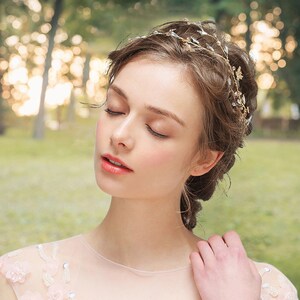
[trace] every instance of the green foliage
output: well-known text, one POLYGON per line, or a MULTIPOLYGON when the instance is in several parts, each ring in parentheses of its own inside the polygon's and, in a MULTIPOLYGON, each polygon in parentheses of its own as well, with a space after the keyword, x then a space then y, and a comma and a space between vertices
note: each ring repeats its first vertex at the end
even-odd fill
POLYGON ((84 123, 79 122, 65 131, 53 132, 47 132, 47 140, 38 141, 30 139, 32 125, 32 121, 21 124, 23 131, 10 128, 7 135, 0 139, 0 159, 1 169, 0 173, 1 191, 0 204, 1 208, 0 217, 0 253, 18 247, 41 241, 52 240, 83 231, 94 226, 103 216, 108 202, 103 194, 96 187, 93 172, 93 156, 94 124, 84 123))
MULTIPOLYGON (((158 9, 155 5, 150 5, 148 1, 117 1, 97 0, 93 1, 87 0, 82 1, 74 0, 66 0, 66 8, 63 15, 63 26, 70 38, 64 42, 66 45, 70 45, 70 39, 75 35, 81 35, 84 41, 92 44, 101 43, 103 38, 105 39, 109 38, 115 43, 119 41, 131 33, 137 31, 137 29, 141 30, 149 28, 149 24, 153 18, 153 14, 157 13, 158 9)), ((91 49, 89 45, 87 49, 91 49)))
POLYGON ((291 94, 290 96, 294 103, 300 104, 300 87, 299 83, 300 77, 300 19, 299 15, 300 9, 300 3, 298 0, 282 1, 278 0, 274 1, 266 0, 262 2, 262 7, 264 12, 266 12, 272 8, 276 7, 280 7, 282 11, 281 18, 284 23, 284 27, 281 33, 281 39, 284 46, 286 43, 286 39, 290 34, 294 37, 298 45, 292 56, 287 57, 287 65, 285 69, 279 70, 279 76, 282 76, 285 80, 287 84, 291 94))

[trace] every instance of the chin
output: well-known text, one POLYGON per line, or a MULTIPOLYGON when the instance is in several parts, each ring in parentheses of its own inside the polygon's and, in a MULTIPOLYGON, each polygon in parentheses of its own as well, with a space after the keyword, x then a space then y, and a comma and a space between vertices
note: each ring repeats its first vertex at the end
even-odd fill
POLYGON ((111 197, 125 198, 129 198, 133 196, 134 195, 130 195, 129 191, 130 189, 125 186, 124 188, 124 182, 123 184, 119 183, 117 183, 113 180, 110 180, 106 178, 101 177, 96 175, 96 181, 98 186, 100 190, 107 194, 113 196, 111 197))

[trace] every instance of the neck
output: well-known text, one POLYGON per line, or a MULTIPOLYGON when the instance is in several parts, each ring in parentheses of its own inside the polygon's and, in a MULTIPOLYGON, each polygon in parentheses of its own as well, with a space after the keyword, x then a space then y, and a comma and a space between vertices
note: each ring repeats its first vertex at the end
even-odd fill
POLYGON ((130 199, 112 198, 110 208, 104 220, 88 237, 89 241, 93 247, 107 258, 119 263, 125 265, 138 269, 149 270, 157 270, 178 268, 189 264, 189 253, 194 250, 197 239, 191 232, 186 229, 181 220, 181 216, 179 210, 179 206, 174 206, 174 200, 162 199, 130 199))

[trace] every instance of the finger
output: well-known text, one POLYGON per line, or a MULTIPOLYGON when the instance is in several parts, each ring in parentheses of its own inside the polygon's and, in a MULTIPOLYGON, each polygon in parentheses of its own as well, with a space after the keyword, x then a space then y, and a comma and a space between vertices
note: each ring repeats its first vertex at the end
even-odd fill
POLYGON ((204 264, 202 259, 199 253, 197 252, 192 252, 190 255, 190 259, 192 267, 193 274, 196 285, 198 286, 199 282, 201 282, 202 275, 204 270, 204 264))
POLYGON ((202 240, 197 243, 197 244, 199 251, 199 253, 205 266, 214 264, 215 260, 215 256, 212 249, 207 241, 203 240, 202 240))
POLYGON ((248 259, 248 260, 250 267, 252 273, 255 274, 259 274, 259 272, 254 262, 250 259, 248 259))
POLYGON ((232 231, 229 231, 223 235, 223 238, 228 247, 236 248, 240 249, 238 250, 245 255, 246 255, 246 252, 243 245, 241 240, 239 236, 236 232, 232 231))
POLYGON ((251 259, 248 259, 251 271, 252 274, 260 286, 261 287, 262 282, 262 278, 260 273, 255 264, 251 259))
POLYGON ((220 256, 222 256, 228 249, 227 245, 226 244, 222 238, 222 237, 218 235, 214 235, 208 239, 208 242, 214 253, 217 257, 220 256))
POLYGON ((199 253, 197 252, 192 252, 190 255, 190 259, 192 266, 193 270, 195 271, 200 270, 200 271, 204 269, 204 263, 199 253))

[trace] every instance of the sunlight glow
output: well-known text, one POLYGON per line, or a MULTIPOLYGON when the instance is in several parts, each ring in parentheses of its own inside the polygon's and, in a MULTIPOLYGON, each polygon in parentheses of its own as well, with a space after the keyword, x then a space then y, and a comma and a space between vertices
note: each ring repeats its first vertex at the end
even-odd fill
MULTIPOLYGON (((21 50, 24 55, 11 54, 9 62, 4 61, 0 61, 0 67, 2 70, 9 69, 3 78, 5 85, 12 86, 12 90, 4 90, 2 95, 6 100, 12 98, 16 100, 11 102, 13 111, 19 116, 29 116, 38 114, 41 93, 42 79, 41 68, 33 68, 31 74, 28 73, 24 59, 28 54, 28 48, 24 46, 27 51, 21 50)), ((69 104, 72 88, 79 97, 85 97, 85 93, 78 94, 77 89, 82 89, 82 75, 84 62, 84 58, 76 55, 70 50, 57 49, 53 51, 52 66, 49 71, 49 82, 45 99, 45 108, 52 110, 58 107, 58 106, 69 104), (75 77, 71 80, 66 75, 70 72, 75 77)), ((87 96, 91 98, 96 102, 102 102, 106 91, 103 87, 107 84, 107 80, 104 75, 108 67, 108 61, 105 59, 94 58, 90 60, 89 73, 89 78, 87 82, 85 91, 87 96)), ((42 66, 45 62, 45 48, 41 46, 37 46, 31 50, 34 54, 33 61, 38 66, 42 66)), ((80 114, 86 116, 87 112, 81 112, 80 114)))
POLYGON ((29 9, 37 13, 41 11, 42 7, 39 1, 37 0, 24 0, 24 4, 27 6, 28 6, 29 9))
MULTIPOLYGON (((0 57, 0 71, 4 74, 1 83, 3 87, 2 96, 18 116, 30 116, 38 114, 41 93, 42 79, 47 50, 47 36, 51 28, 50 22, 54 12, 52 8, 44 9, 42 0, 16 0, 15 2, 21 2, 30 9, 29 17, 35 22, 42 21, 33 27, 35 31, 25 28, 28 24, 28 16, 17 17, 12 15, 5 16, 5 22, 1 22, 1 30, 10 30, 3 40, 4 47, 9 49, 5 57, 0 57)), ((95 57, 82 35, 69 36, 60 25, 55 33, 55 45, 52 55, 51 67, 48 74, 48 86, 45 99, 45 107, 49 110, 53 110, 69 103, 72 94, 78 103, 82 100, 85 102, 102 103, 105 98, 106 88, 108 83, 107 72, 109 64, 108 60, 95 57), (87 67, 86 61, 90 61, 87 67), (67 39, 68 43, 63 44, 67 39)), ((264 92, 276 86, 274 72, 286 67, 288 59, 292 57, 298 45, 292 33, 288 33, 285 42, 280 35, 281 30, 285 28, 285 24, 280 18, 282 11, 280 7, 275 7, 262 16, 259 1, 251 1, 250 6, 251 11, 246 13, 242 12, 232 19, 232 25, 231 30, 232 40, 242 48, 250 51, 250 55, 254 59, 259 76, 257 81, 260 89, 264 92)), ((91 8, 79 6, 76 10, 85 17, 89 18, 92 12, 91 8)), ((88 116, 90 110, 79 105, 75 107, 76 112, 82 116, 88 116)), ((156 5, 159 0, 150 0, 151 5, 156 5)), ((136 2, 135 9, 141 5, 136 2)), ((91 26, 91 30, 97 30, 95 27, 91 26)))
POLYGON ((40 76, 34 76, 28 80, 28 88, 29 86, 28 95, 28 100, 26 101, 21 105, 17 104, 17 103, 13 105, 12 109, 14 110, 17 115, 22 116, 26 116, 35 115, 38 113, 39 105, 39 98, 41 93, 42 77, 40 76))
MULTIPOLYGON (((28 91, 23 87, 22 92, 27 92, 28 98, 23 104, 14 104, 13 109, 17 115, 22 116, 26 116, 35 115, 38 113, 40 97, 41 93, 42 81, 42 76, 34 76, 28 80, 28 91)), ((69 82, 64 83, 60 83, 56 85, 52 88, 48 88, 47 90, 45 102, 46 107, 51 109, 55 108, 60 105, 66 104, 69 100, 72 88, 72 84, 69 82)))
POLYGON ((258 85, 259 85, 261 89, 270 89, 274 81, 274 77, 270 74, 266 73, 259 75, 257 82, 258 80, 258 85))

